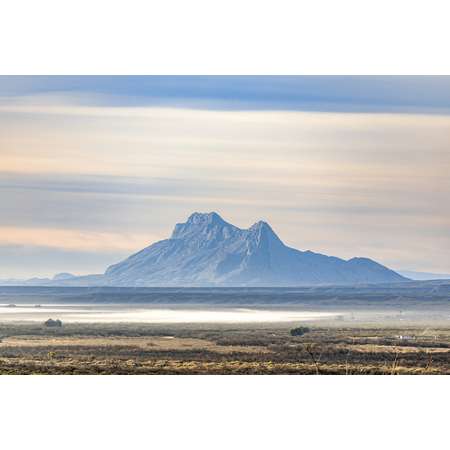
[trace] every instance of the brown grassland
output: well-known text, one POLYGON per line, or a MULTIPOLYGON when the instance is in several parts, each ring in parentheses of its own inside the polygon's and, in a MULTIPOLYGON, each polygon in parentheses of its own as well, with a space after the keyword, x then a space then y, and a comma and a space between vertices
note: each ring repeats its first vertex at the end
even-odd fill
POLYGON ((313 326, 304 336, 290 336, 290 330, 294 324, 245 325, 241 324, 215 325, 85 324, 65 324, 62 328, 52 329, 37 324, 0 324, 0 374, 450 374, 450 328, 415 328, 335 327, 313 326))

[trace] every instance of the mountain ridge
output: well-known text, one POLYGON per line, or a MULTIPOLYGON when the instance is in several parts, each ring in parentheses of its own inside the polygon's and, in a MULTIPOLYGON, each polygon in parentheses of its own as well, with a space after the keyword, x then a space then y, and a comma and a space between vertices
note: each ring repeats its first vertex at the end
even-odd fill
POLYGON ((391 282, 407 280, 406 278, 368 258, 357 257, 346 260, 309 251, 302 251, 286 246, 266 221, 259 221, 245 230, 226 222, 217 212, 203 213, 194 212, 185 222, 176 224, 170 238, 156 242, 122 261, 107 268, 105 278, 107 284, 139 286, 275 286, 318 284, 338 284, 391 282))

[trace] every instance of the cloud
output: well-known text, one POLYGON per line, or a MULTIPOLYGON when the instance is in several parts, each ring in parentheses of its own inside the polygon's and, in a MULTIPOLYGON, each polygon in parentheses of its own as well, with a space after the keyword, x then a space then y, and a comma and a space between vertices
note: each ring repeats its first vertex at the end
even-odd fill
POLYGON ((122 251, 133 252, 141 249, 149 244, 149 238, 152 241, 158 240, 158 236, 149 234, 143 235, 129 235, 125 233, 97 232, 90 230, 78 230, 51 228, 32 228, 0 226, 0 246, 22 245, 27 246, 34 246, 69 250, 86 251, 113 252, 122 251))
POLYGON ((13 97, 67 93, 73 96, 89 94, 86 99, 89 103, 104 106, 157 106, 225 110, 270 110, 356 112, 450 112, 450 77, 446 76, 120 76, 2 76, 0 80, 0 96, 13 97))
POLYGON ((450 213, 450 151, 448 139, 450 116, 443 115, 274 111, 228 111, 151 107, 92 106, 75 95, 54 97, 45 95, 9 99, 0 105, 0 228, 4 245, 24 243, 52 249, 98 251, 106 258, 109 252, 124 252, 168 236, 174 224, 183 220, 194 210, 217 210, 238 226, 247 227, 260 218, 268 220, 287 243, 293 246, 348 257, 363 254, 395 267, 442 272, 449 271, 448 261, 450 213))
POLYGON ((68 271, 77 275, 83 275, 97 273, 103 273, 103 269, 111 264, 120 261, 128 255, 125 251, 109 252, 69 250, 61 248, 49 247, 44 247, 29 245, 6 245, 0 247, 1 261, 7 261, 7 264, 3 263, 0 267, 0 279, 16 278, 51 277, 57 273, 68 271))

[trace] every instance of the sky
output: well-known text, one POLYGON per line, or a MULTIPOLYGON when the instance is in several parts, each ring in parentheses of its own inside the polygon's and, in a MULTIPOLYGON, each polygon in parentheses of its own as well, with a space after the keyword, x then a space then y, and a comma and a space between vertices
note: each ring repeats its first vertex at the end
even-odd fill
POLYGON ((175 224, 184 221, 193 212, 217 211, 224 219, 244 229, 261 219, 267 221, 287 245, 345 258, 364 255, 394 269, 450 273, 450 77, 427 76, 421 77, 294 77, 266 76, 230 77, 118 77, 0 76, 0 279, 50 276, 61 271, 79 274, 102 273, 107 267, 157 240, 169 237, 175 224))

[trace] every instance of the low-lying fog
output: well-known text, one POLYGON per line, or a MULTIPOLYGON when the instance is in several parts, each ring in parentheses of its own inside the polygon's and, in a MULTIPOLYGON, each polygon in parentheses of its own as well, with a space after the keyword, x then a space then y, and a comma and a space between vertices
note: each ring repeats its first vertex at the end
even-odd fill
POLYGON ((0 322, 44 322, 49 318, 61 320, 66 323, 212 323, 262 323, 301 322, 325 324, 339 326, 346 326, 355 323, 360 324, 364 323, 379 324, 394 323, 407 325, 420 323, 427 324, 449 323, 450 315, 448 310, 435 311, 386 309, 344 308, 327 308, 319 307, 315 310, 299 306, 259 307, 212 306, 208 307, 204 305, 190 306, 179 305, 111 304, 19 304, 6 304, 0 304, 0 322))
POLYGON ((44 305, 12 305, 0 304, 0 322, 11 321, 23 321, 42 322, 51 317, 60 319, 66 322, 78 322, 115 323, 119 322, 138 323, 250 323, 284 322, 316 320, 333 317, 339 314, 331 312, 298 311, 286 310, 272 310, 241 308, 212 309, 200 308, 185 309, 178 307, 165 308, 123 305, 44 305))
POLYGON ((304 322, 311 325, 340 327, 367 324, 375 327, 385 325, 401 326, 416 325, 449 327, 450 321, 450 283, 446 280, 438 282, 414 282, 397 285, 335 286, 284 288, 118 288, 106 287, 86 288, 64 287, 0 287, 0 322, 18 322, 43 323, 49 318, 61 320, 65 323, 81 322, 88 323, 117 323, 121 322, 140 323, 273 323, 304 322))

